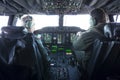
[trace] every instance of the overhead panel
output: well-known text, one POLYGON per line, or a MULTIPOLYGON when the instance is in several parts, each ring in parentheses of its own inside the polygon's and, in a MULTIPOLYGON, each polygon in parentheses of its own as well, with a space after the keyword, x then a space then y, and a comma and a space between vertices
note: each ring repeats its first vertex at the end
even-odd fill
POLYGON ((81 0, 44 0, 44 5, 43 10, 47 12, 48 13, 55 13, 60 14, 73 13, 77 13, 77 12, 80 8, 81 0))

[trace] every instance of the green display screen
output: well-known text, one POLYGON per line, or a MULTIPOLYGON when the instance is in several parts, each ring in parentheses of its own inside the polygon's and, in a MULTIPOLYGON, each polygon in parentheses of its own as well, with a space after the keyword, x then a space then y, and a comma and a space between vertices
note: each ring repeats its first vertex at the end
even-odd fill
POLYGON ((53 45, 52 48, 53 49, 57 49, 57 45, 53 45))
POLYGON ((52 53, 56 53, 58 51, 56 50, 51 50, 52 53))
POLYGON ((42 38, 43 38, 45 43, 52 43, 52 33, 44 33, 43 35, 42 33, 42 38))
POLYGON ((52 52, 53 53, 57 53, 57 45, 52 45, 51 53, 52 52))
POLYGON ((72 53, 73 52, 69 49, 65 49, 67 50, 65 51, 67 55, 71 55, 72 53))
POLYGON ((65 49, 63 48, 58 48, 58 51, 63 51, 65 49))

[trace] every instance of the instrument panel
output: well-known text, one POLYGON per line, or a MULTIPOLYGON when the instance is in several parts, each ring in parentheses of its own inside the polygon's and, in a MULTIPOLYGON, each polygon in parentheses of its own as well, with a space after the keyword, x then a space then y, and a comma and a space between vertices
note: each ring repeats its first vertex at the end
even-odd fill
POLYGON ((49 74, 49 80, 80 80, 80 73, 78 68, 77 61, 75 57, 74 52, 72 48, 72 43, 77 32, 82 31, 79 27, 46 27, 42 29, 41 29, 35 32, 40 35, 41 35, 41 39, 45 47, 47 48, 48 54, 50 57, 49 74))
POLYGON ((81 31, 85 31, 83 30, 82 30, 78 27, 47 27, 43 28, 39 30, 36 31, 35 34, 40 34, 41 35, 41 39, 44 45, 45 43, 45 45, 48 44, 63 44, 61 45, 65 44, 63 45, 68 45, 72 43, 77 32, 81 31))

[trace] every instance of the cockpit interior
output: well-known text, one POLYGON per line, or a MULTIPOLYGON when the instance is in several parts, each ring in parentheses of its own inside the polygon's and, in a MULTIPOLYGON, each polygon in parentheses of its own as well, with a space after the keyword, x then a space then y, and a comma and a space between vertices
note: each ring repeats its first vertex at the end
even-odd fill
POLYGON ((120 52, 119 48, 120 48, 120 11, 120 0, 0 0, 0 56, 0 80, 120 80, 120 52), (104 33, 107 39, 105 40, 96 40, 94 45, 93 54, 90 60, 86 71, 83 70, 81 66, 77 60, 81 55, 77 54, 73 46, 73 42, 80 34, 84 32, 90 28, 90 12, 96 8, 100 8, 104 10, 108 16, 108 21, 105 26, 104 33), (24 33, 22 32, 23 26, 21 20, 23 16, 31 16, 34 18, 35 26, 35 30, 33 34, 39 37, 37 44, 33 35, 24 33), (47 57, 43 53, 47 50, 47 57), (37 45, 42 43, 42 47, 37 45))

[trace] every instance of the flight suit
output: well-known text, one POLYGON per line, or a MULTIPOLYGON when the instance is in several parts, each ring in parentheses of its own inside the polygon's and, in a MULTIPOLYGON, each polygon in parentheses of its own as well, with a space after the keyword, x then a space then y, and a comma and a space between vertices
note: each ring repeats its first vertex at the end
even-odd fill
POLYGON ((75 53, 77 57, 77 59, 79 63, 80 65, 81 63, 82 68, 85 69, 86 69, 87 65, 88 62, 91 56, 93 48, 93 46, 95 39, 103 39, 104 37, 104 35, 103 30, 104 32, 103 28, 105 24, 99 23, 101 24, 95 25, 97 26, 92 27, 86 31, 82 33, 81 34, 78 38, 77 36, 76 38, 73 42, 73 46, 75 50, 75 53))

